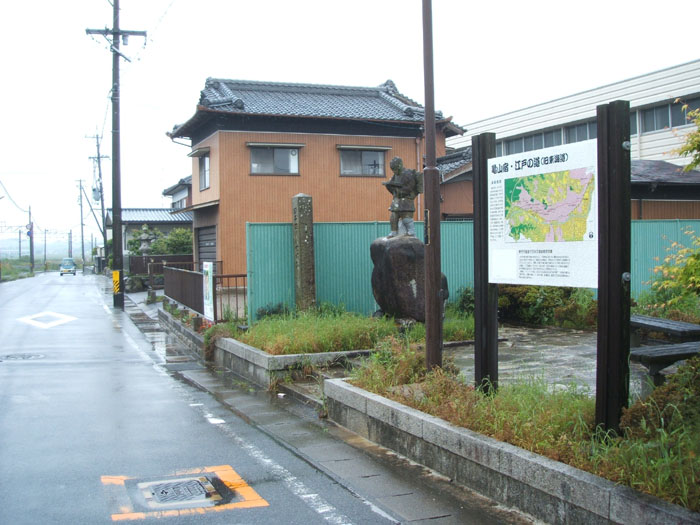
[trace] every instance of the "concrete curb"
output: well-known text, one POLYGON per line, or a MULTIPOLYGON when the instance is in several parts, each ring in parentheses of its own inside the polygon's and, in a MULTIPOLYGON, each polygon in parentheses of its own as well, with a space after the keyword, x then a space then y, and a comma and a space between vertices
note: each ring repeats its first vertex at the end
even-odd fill
MULTIPOLYGON (((221 367, 225 368, 258 385, 267 388, 276 381, 283 378, 290 370, 301 369, 304 365, 321 366, 330 366, 356 357, 369 355, 372 351, 366 350, 304 354, 272 355, 232 338, 221 338, 216 341, 212 358, 212 362, 221 367)), ((204 338, 184 325, 162 308, 158 309, 158 320, 165 329, 176 334, 200 359, 205 360, 204 338)))
POLYGON ((353 386, 341 379, 333 379, 323 382, 329 418, 341 425, 374 442, 391 449, 507 506, 516 508, 548 523, 563 524, 620 523, 649 524, 700 524, 700 513, 695 513, 564 464, 451 424, 438 418, 353 386))

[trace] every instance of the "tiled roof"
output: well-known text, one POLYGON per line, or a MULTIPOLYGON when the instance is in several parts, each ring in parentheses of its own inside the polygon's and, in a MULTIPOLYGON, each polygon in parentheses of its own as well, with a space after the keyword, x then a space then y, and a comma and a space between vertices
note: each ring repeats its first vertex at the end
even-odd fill
POLYGON ((436 164, 443 181, 452 174, 457 175, 459 170, 471 164, 472 160, 472 150, 471 145, 467 147, 458 149, 442 157, 438 157, 436 164))
MULTIPOLYGON (((122 223, 176 223, 189 224, 193 221, 192 212, 181 212, 171 213, 171 208, 122 208, 122 223)), ((107 209, 107 223, 112 225, 112 209, 107 209)))
POLYGON ((175 184, 169 187, 162 192, 164 196, 172 195, 181 190, 187 188, 187 186, 191 186, 192 180, 191 174, 190 176, 181 179, 175 184))
MULTIPOLYGON (((401 122, 421 124, 424 119, 424 107, 399 92, 393 82, 389 80, 377 87, 359 87, 233 80, 208 78, 201 93, 198 110, 205 110, 235 114, 313 118, 328 118, 401 122)), ((186 124, 176 127, 170 135, 175 138, 186 124)), ((436 111, 436 120, 442 120, 442 114, 436 111)), ((455 133, 462 133, 462 129, 455 126, 455 133)))
POLYGON ((654 160, 631 160, 631 182, 640 184, 644 183, 653 184, 700 184, 700 172, 693 170, 688 172, 684 172, 681 166, 676 165, 666 161, 654 160))

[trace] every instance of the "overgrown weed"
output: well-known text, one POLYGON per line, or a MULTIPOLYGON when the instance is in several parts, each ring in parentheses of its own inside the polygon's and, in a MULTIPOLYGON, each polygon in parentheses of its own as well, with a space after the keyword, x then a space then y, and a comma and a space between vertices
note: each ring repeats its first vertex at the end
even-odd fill
POLYGON ((405 342, 395 341, 390 348, 382 348, 351 374, 353 384, 477 432, 594 473, 696 511, 700 510, 700 441, 697 437, 700 429, 700 357, 687 361, 664 387, 659 388, 645 401, 639 401, 624 413, 621 424, 624 436, 597 431, 594 424, 595 402, 586 388, 573 384, 563 388, 547 384, 543 377, 528 378, 516 383, 501 386, 495 394, 485 394, 448 369, 436 369, 426 374, 414 347, 405 342))

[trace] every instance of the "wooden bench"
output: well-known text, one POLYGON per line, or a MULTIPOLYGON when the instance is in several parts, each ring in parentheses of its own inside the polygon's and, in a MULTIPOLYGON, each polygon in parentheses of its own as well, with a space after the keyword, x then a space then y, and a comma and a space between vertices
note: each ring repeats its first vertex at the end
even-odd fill
POLYGON ((655 386, 660 386, 664 380, 663 376, 660 371, 678 361, 690 358, 700 353, 700 341, 693 341, 684 343, 632 348, 630 351, 630 361, 641 363, 647 368, 655 386))
POLYGON ((633 314, 630 318, 630 326, 633 332, 637 332, 633 334, 632 346, 639 346, 638 332, 653 332, 663 333, 673 340, 678 342, 695 341, 700 340, 700 325, 680 321, 676 321, 643 315, 633 314))

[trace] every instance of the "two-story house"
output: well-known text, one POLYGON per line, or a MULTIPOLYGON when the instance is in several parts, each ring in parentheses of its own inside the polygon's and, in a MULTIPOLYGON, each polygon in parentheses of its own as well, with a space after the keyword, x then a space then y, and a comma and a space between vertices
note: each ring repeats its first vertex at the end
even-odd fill
MULTIPOLYGON (((193 176, 192 202, 194 237, 196 261, 221 260, 224 273, 243 273, 246 269, 246 249, 245 226, 247 222, 291 222, 291 197, 301 192, 313 197, 314 220, 320 222, 387 221, 391 196, 381 183, 391 178, 389 163, 394 156, 402 157, 406 169, 421 169, 424 152, 424 108, 400 93, 390 80, 377 87, 357 87, 244 81, 209 78, 206 82, 194 115, 186 123, 176 126, 168 135, 173 139, 190 138, 193 176)), ((437 112, 436 119, 438 155, 445 155, 445 138, 461 134, 463 130, 437 112)), ((420 217, 423 207, 418 199, 416 216, 420 217)))
POLYGON ((175 184, 167 188, 162 192, 163 196, 171 198, 171 205, 173 212, 192 206, 192 177, 191 175, 181 179, 175 184))

